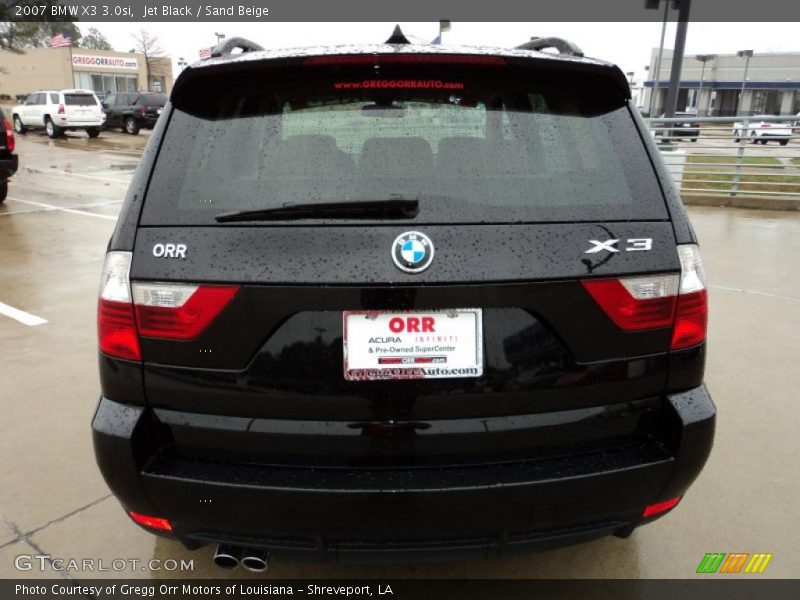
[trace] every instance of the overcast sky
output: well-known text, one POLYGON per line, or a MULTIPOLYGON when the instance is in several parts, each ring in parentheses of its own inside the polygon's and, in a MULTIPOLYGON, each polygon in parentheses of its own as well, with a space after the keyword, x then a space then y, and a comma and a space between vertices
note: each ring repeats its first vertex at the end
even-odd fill
MULTIPOLYGON (((589 56, 615 62, 624 72, 635 71, 637 83, 644 77, 644 67, 649 61, 650 49, 658 46, 661 33, 661 23, 485 23, 453 22, 451 31, 444 34, 443 43, 513 46, 528 40, 532 36, 559 36, 573 41, 589 56)), ((279 23, 227 22, 223 23, 148 23, 139 25, 158 37, 161 46, 172 58, 176 75, 178 57, 184 57, 189 63, 196 62, 200 48, 215 45, 215 32, 248 38, 267 48, 274 48, 316 45, 383 42, 390 35, 395 23, 279 23)), ((800 51, 799 23, 689 23, 686 50, 687 55, 702 53, 733 53, 741 49, 752 49, 756 52, 800 51)), ((116 50, 126 51, 134 47, 131 33, 138 26, 124 23, 82 23, 78 24, 83 32, 94 26, 104 33, 116 50)), ((438 34, 438 23, 413 22, 400 24, 405 33, 430 41, 438 34)), ((675 23, 667 26, 665 48, 672 48, 675 34, 675 23)))

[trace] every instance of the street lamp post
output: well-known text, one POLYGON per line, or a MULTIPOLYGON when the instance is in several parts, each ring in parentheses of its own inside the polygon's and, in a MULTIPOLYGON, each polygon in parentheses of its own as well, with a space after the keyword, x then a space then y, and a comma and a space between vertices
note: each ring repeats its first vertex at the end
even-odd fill
POLYGON ((711 54, 702 54, 700 55, 696 55, 695 58, 702 63, 701 75, 700 80, 698 92, 697 102, 698 116, 700 112, 699 111, 704 78, 704 72, 707 61, 708 62, 715 59, 717 55, 711 54))
POLYGON ((632 97, 636 95, 634 92, 635 91, 634 84, 634 77, 635 73, 633 71, 629 72, 624 73, 628 78, 629 88, 630 86, 632 97))
POLYGON ((750 59, 753 57, 753 50, 741 50, 737 52, 737 56, 741 58, 745 58, 745 66, 742 83, 737 110, 737 114, 741 114, 741 109, 743 102, 746 83, 750 59))
POLYGON ((221 39, 223 39, 226 37, 225 34, 215 32, 214 35, 216 36, 217 40, 217 44, 219 44, 221 39))
MULTIPOLYGON (((659 82, 664 43, 665 35, 669 12, 669 0, 666 0, 665 2, 659 49, 654 69, 653 78, 653 87, 651 91, 649 106, 648 111, 648 115, 652 118, 654 96, 655 97, 659 86, 659 82)), ((658 9, 660 0, 646 0, 645 5, 647 9, 658 9)))
POLYGON ((188 62, 186 61, 184 57, 179 57, 177 63, 181 71, 187 67, 188 66, 188 62))
POLYGON ((439 20, 439 32, 437 37, 434 41, 434 44, 442 45, 443 33, 448 32, 451 30, 451 20, 439 20))

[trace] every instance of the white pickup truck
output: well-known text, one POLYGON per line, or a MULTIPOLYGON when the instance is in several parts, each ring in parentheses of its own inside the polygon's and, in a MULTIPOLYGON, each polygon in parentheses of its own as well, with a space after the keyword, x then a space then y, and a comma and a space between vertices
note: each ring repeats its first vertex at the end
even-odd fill
POLYGON ((749 121, 745 127, 744 122, 735 122, 733 126, 735 142, 739 143, 742 138, 749 139, 751 143, 758 143, 765 144, 771 140, 777 141, 782 145, 787 145, 791 137, 792 131, 792 122, 777 122, 760 120, 762 121, 749 121))

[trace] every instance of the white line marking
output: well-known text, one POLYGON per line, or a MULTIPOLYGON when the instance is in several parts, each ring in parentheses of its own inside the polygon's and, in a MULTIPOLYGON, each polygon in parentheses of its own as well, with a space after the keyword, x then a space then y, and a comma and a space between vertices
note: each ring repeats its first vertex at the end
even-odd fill
POLYGON ((28 326, 35 326, 47 323, 47 320, 23 311, 8 305, 0 302, 0 314, 2 314, 18 321, 28 326))
POLYGON ((44 175, 59 176, 65 175, 68 176, 74 176, 105 181, 115 182, 125 184, 129 184, 130 180, 86 174, 76 173, 60 169, 44 169, 28 168, 31 172, 44 175))
POLYGON ((57 210, 75 214, 99 218, 103 219, 116 221, 118 216, 105 215, 67 208, 54 205, 25 200, 9 197, 8 199, 13 201, 40 207, 51 210, 57 210))
POLYGON ((126 180, 114 178, 100 176, 75 173, 63 170, 52 170, 50 171, 43 171, 43 173, 47 174, 68 175, 98 180, 116 182, 125 184, 129 184, 131 180, 126 180))
POLYGON ((743 293, 763 296, 796 300, 800 300, 799 297, 753 290, 749 290, 742 288, 736 288, 717 285, 711 285, 710 288, 726 291, 743 293))

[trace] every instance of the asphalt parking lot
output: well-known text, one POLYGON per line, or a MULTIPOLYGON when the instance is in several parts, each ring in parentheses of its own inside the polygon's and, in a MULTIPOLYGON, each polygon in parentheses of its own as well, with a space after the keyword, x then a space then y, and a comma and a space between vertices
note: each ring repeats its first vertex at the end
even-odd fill
POLYGON ((618 577, 691 578, 706 552, 766 552, 775 554, 763 577, 795 577, 800 559, 798 458, 800 454, 800 360, 800 213, 693 207, 689 212, 700 240, 710 280, 711 317, 706 381, 719 409, 716 444, 705 470, 676 511, 624 540, 613 538, 525 557, 454 564, 382 567, 301 565, 275 562, 265 575, 218 570, 211 561, 212 548, 189 552, 178 543, 155 538, 132 524, 107 489, 95 465, 89 425, 99 392, 96 364, 95 313, 98 281, 106 245, 131 175, 147 137, 107 133, 93 141, 78 133, 54 142, 35 132, 18 139, 21 169, 10 185, 8 201, 0 207, 0 306, 0 405, 3 414, 0 423, 0 578, 35 576, 78 577, 76 573, 17 571, 15 557, 42 553, 61 559, 102 559, 107 566, 115 559, 195 559, 193 572, 143 571, 139 568, 95 573, 106 577, 309 577, 446 578, 618 577))

